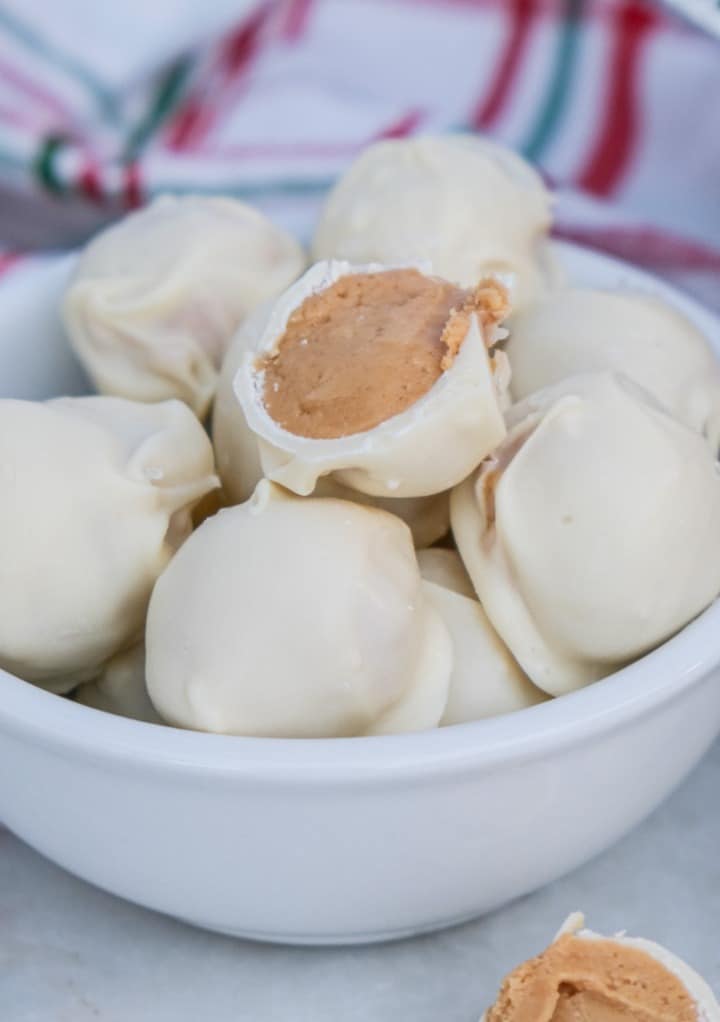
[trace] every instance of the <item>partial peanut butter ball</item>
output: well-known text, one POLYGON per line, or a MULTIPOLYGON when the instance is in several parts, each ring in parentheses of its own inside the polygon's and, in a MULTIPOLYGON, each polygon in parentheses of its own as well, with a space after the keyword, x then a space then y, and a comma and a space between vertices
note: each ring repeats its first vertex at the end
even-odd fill
POLYGON ((718 466, 705 439, 670 416, 649 394, 622 376, 588 373, 542 391, 511 409, 508 437, 478 471, 454 491, 450 502, 454 538, 488 617, 533 683, 551 695, 560 695, 604 677, 668 639, 711 603, 720 591, 720 478, 718 466))
POLYGON ((101 393, 152 402, 176 397, 184 401, 202 418, 208 410, 216 387, 219 368, 232 335, 251 310, 287 287, 303 270, 306 258, 298 243, 259 212, 236 199, 193 196, 163 197, 98 234, 84 249, 66 293, 63 306, 64 321, 71 343, 101 393))
POLYGON ((80 686, 74 694, 75 701, 92 708, 108 713, 150 723, 163 723, 153 706, 148 695, 145 678, 145 650, 144 643, 140 643, 130 649, 116 655, 105 664, 97 678, 80 686))
POLYGON ((579 373, 599 371, 620 372, 645 388, 677 419, 708 437, 715 451, 720 441, 720 366, 706 338, 684 315, 658 297, 637 292, 567 288, 556 291, 514 314, 509 321, 510 336, 504 346, 512 367, 511 391, 515 400, 521 400, 536 391, 579 373))
POLYGON ((420 550, 417 555, 421 573, 424 580, 471 599, 476 599, 476 594, 471 580, 459 555, 456 550, 438 547, 420 550))
MULTIPOLYGON (((252 314, 234 338, 223 364, 213 410, 212 423, 212 437, 218 471, 228 503, 241 503, 248 499, 263 476, 257 435, 249 428, 241 405, 233 389, 233 381, 247 352, 253 351, 269 313, 266 307, 252 314)), ((343 485, 327 475, 319 479, 313 491, 312 496, 328 496, 379 507, 398 515, 410 527, 416 548, 428 547, 449 532, 449 492, 418 498, 371 497, 343 485)))
POLYGON ((198 420, 182 402, 147 404, 106 397, 60 398, 44 403, 14 400, 0 400, 0 563, 0 667, 56 692, 66 692, 82 682, 95 678, 107 660, 141 637, 150 593, 155 581, 192 528, 191 513, 196 503, 217 486, 210 442, 198 420))
POLYGON ((415 548, 419 551, 423 550, 447 535, 450 528, 449 491, 425 497, 374 497, 342 485, 330 477, 321 477, 312 493, 312 497, 327 497, 349 501, 370 507, 374 507, 395 515, 405 523, 410 530, 415 548))
POLYGON ((447 626, 453 641, 454 661, 447 704, 440 725, 458 724, 512 712, 544 701, 548 697, 530 682, 495 631, 477 598, 458 554, 453 550, 431 549, 418 552, 418 560, 424 581, 425 595, 438 612, 447 626))
POLYGON ((481 1022, 719 1022, 720 1008, 709 986, 690 966, 663 947, 646 939, 629 937, 625 933, 606 938, 584 928, 583 915, 576 913, 567 920, 554 941, 544 952, 520 965, 505 977, 494 1005, 482 1017, 481 1022))
POLYGON ((537 172, 517 154, 493 141, 475 136, 458 134, 386 141, 370 146, 349 168, 332 191, 321 214, 312 246, 314 259, 342 259, 354 263, 379 262, 389 264, 428 259, 440 276, 468 288, 483 276, 500 275, 508 284, 514 308, 537 298, 559 275, 546 242, 551 220, 551 198, 537 172))
POLYGON ((263 479, 249 503, 224 510, 205 522, 183 547, 155 587, 147 621, 147 682, 151 701, 165 721, 178 726, 219 733, 268 737, 338 737, 422 730, 437 726, 445 708, 452 663, 452 644, 444 623, 425 597, 409 530, 398 518, 382 511, 335 499, 299 498, 263 479))
POLYGON ((331 474, 335 482, 375 497, 425 497, 446 491, 472 471, 506 434, 503 415, 510 372, 504 355, 490 350, 502 334, 498 327, 508 310, 506 291, 494 280, 483 281, 472 290, 462 289, 416 267, 351 266, 345 262, 318 263, 284 294, 273 307, 254 351, 247 353, 233 383, 247 422, 258 438, 264 475, 301 495, 311 494, 320 478, 331 474))

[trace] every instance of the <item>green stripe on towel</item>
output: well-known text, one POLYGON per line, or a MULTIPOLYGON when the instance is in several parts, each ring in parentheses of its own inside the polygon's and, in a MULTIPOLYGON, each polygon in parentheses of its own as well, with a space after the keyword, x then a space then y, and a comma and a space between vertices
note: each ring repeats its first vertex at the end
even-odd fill
POLYGON ((182 94, 186 83, 194 65, 192 58, 184 58, 175 62, 161 80, 145 112, 130 134, 125 147, 125 158, 134 158, 164 122, 177 104, 182 94))
POLYGON ((65 194, 67 190, 56 171, 55 162, 58 153, 69 141, 62 135, 51 135, 44 138, 41 142, 37 153, 33 161, 33 167, 37 180, 46 190, 58 196, 65 194))
POLYGON ((529 138, 522 148, 524 155, 532 161, 537 161, 552 140, 567 108, 571 95, 571 85, 577 63, 582 24, 584 1, 580 0, 565 0, 553 71, 539 114, 529 138))

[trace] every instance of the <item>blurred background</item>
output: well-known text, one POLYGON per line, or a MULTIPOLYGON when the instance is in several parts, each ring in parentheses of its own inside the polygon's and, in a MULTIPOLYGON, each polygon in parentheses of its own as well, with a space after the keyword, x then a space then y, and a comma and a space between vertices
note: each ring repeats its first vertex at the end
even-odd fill
POLYGON ((77 245, 100 225, 162 192, 187 190, 230 194, 260 205, 272 218, 306 238, 330 183, 365 145, 375 140, 444 130, 485 132, 511 145, 537 164, 557 193, 556 233, 647 266, 720 309, 720 10, 715 0, 679 0, 685 16, 667 6, 636 0, 198 0, 127 0, 117 5, 85 0, 1 0, 0 5, 0 270, 10 274, 33 250, 45 252, 77 245))

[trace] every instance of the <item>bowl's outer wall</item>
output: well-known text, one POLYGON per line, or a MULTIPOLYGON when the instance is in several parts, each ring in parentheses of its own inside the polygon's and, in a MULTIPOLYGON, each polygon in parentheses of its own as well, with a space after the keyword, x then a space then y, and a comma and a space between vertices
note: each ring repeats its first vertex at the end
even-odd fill
POLYGON ((550 755, 496 768, 463 768, 438 778, 396 779, 390 767, 384 786, 276 785, 222 776, 177 776, 162 770, 149 772, 27 743, 25 738, 0 733, 0 814, 7 824, 42 853, 91 882, 129 899, 213 929, 271 940, 328 943, 381 939, 435 927, 487 911, 568 871, 612 843, 656 806, 699 759, 720 729, 720 679, 712 673, 681 696, 616 730, 550 755))
MULTIPOLYGON (((93 723, 94 712, 77 706, 77 721, 51 742, 28 709, 0 708, 0 819, 38 850, 76 874, 123 897, 210 928, 268 939, 302 942, 348 942, 385 938, 432 928, 491 909, 572 869, 616 840, 660 802, 692 768, 720 730, 720 681, 712 669, 680 684, 668 700, 632 703, 622 715, 589 720, 582 739, 544 744, 543 751, 500 762, 467 759, 448 769, 393 770, 392 754, 382 753, 388 769, 381 783, 326 783, 314 774, 306 783, 257 770, 175 769, 171 757, 154 763, 122 760, 78 739, 93 723)), ((4 329, 0 335, 0 395, 37 398, 85 391, 86 383, 63 339, 55 311, 71 264, 66 261, 22 275, 0 289, 4 329)), ((668 290, 626 267, 564 245, 561 249, 575 282, 599 286, 635 284, 667 294, 668 290)), ((696 310, 694 316, 720 350, 717 322, 696 310)), ((519 735, 537 718, 529 711, 516 715, 519 735)), ((413 736, 402 736, 382 748, 410 748, 413 736)), ((342 772, 347 757, 338 750, 338 768, 342 772)))

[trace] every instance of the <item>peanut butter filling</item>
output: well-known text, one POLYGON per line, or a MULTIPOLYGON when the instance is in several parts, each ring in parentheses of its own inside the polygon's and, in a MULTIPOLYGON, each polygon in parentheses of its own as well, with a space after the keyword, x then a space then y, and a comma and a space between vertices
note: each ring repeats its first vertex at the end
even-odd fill
POLYGON ((364 432, 401 413, 426 394, 453 362, 466 336, 470 314, 476 312, 483 328, 500 320, 508 310, 505 290, 493 281, 483 282, 474 293, 411 268, 345 276, 323 291, 309 296, 292 314, 274 353, 257 366, 265 372, 263 397, 266 410, 281 427, 298 436, 330 439, 364 432))
POLYGON ((698 1009, 680 980, 647 952, 607 939, 586 939, 566 933, 539 956, 521 965, 505 978, 495 1005, 486 1013, 486 1022, 698 1022, 698 1009))

